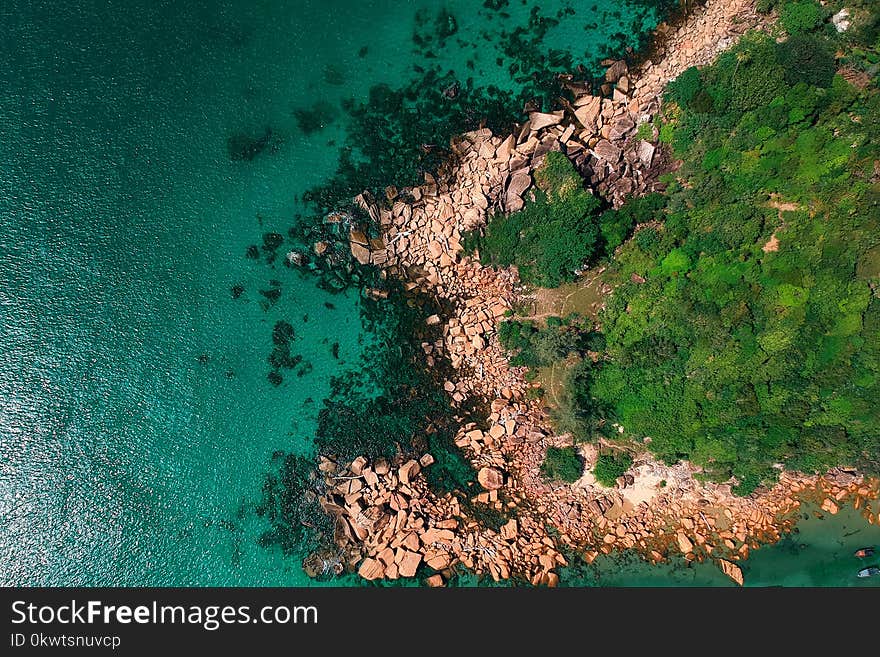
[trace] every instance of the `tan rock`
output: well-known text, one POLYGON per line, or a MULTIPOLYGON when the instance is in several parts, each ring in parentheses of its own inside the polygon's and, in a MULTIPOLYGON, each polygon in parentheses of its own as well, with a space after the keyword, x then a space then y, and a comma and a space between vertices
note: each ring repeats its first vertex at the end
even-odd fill
POLYGON ((410 459, 399 468, 398 473, 399 481, 403 484, 409 484, 419 473, 421 468, 417 461, 410 459))
POLYGON ((518 535, 518 526, 516 518, 510 519, 507 523, 500 528, 500 535, 502 539, 507 540, 515 540, 518 535))
POLYGON ((325 473, 331 473, 336 471, 338 466, 335 462, 323 456, 319 458, 318 470, 325 473))
POLYGON ((505 435, 506 431, 505 427, 500 424, 493 424, 489 431, 489 435, 496 439, 498 439, 505 435))
POLYGON ((723 559, 719 559, 719 563, 723 572, 740 586, 743 586, 744 580, 741 568, 737 565, 729 561, 723 559))
POLYGON ((826 498, 821 505, 821 509, 833 515, 839 513, 839 507, 831 498, 826 498))
POLYGON ((504 478, 502 473, 498 469, 491 467, 483 467, 478 472, 478 481, 485 489, 490 491, 497 490, 503 487, 504 478))
POLYGON ((613 83, 619 82, 619 81, 623 76, 627 75, 628 69, 626 62, 623 60, 615 60, 606 71, 605 76, 606 82, 613 83))
POLYGON ((377 474, 370 468, 364 468, 362 475, 367 486, 374 487, 378 484, 379 479, 377 474))
POLYGON ((378 555, 378 560, 384 564, 386 568, 391 565, 394 561, 395 551, 390 547, 385 547, 378 555))
POLYGON ((431 576, 426 579, 426 584, 430 587, 442 587, 446 584, 444 584, 443 576, 438 573, 431 576))
POLYGON ((369 242, 367 236, 362 231, 358 230, 352 229, 349 234, 349 239, 351 243, 359 244, 364 246, 368 246, 369 242))
POLYGON ((424 545, 429 546, 435 543, 448 544, 454 540, 455 536, 454 532, 450 530, 444 529, 430 528, 421 533, 420 539, 424 545))
POLYGON ((694 547, 692 541, 682 532, 678 532, 676 536, 679 548, 683 554, 687 554, 692 552, 694 547))
POLYGON ((616 121, 610 126, 609 137, 612 140, 617 140, 621 139, 631 132, 635 128, 635 124, 631 118, 627 115, 623 115, 625 116, 616 121))
POLYGON ((367 265, 371 263, 371 255, 369 249, 356 242, 351 242, 350 245, 351 254, 360 264, 367 265))
POLYGON ((531 186, 532 182, 531 175, 526 170, 519 170, 510 179, 506 192, 506 198, 509 200, 514 197, 521 197, 524 192, 531 186))
POLYGON ((443 252, 443 247, 439 242, 435 241, 431 241, 428 245, 428 252, 433 259, 438 259, 443 252))
POLYGON ((637 152, 639 160, 644 167, 649 167, 652 163, 655 151, 655 146, 647 141, 641 140, 638 147, 637 152))
POLYGON ((357 475, 362 475, 363 469, 367 465, 367 460, 364 456, 359 456, 352 461, 350 467, 352 474, 357 475))
POLYGON ((399 573, 401 577, 413 577, 415 574, 422 560, 422 555, 418 553, 404 550, 401 558, 396 558, 395 560, 399 567, 399 573))
POLYGON ((385 574, 385 567, 377 559, 367 558, 363 562, 359 568, 358 574, 365 579, 370 580, 381 579, 385 574))
POLYGON ((621 150, 606 139, 603 139, 598 142, 594 148, 594 151, 597 157, 610 163, 614 164, 619 161, 621 154, 621 150))
POLYGON ((421 545, 418 535, 414 532, 410 532, 406 537, 402 543, 402 545, 414 552, 420 551, 421 545))
POLYGON ((530 130, 537 131, 552 126, 557 125, 561 122, 562 116, 561 114, 534 112, 529 115, 530 119, 530 130))

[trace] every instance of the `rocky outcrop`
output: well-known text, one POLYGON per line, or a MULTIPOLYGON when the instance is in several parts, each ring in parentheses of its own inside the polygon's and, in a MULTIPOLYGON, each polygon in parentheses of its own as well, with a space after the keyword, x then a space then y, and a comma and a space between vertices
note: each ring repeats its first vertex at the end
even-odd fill
MULTIPOLYGON (((433 455, 425 454, 417 461, 412 459, 395 465, 382 461, 372 463, 361 457, 348 464, 339 464, 325 457, 320 464, 327 490, 320 502, 326 512, 335 518, 337 546, 348 558, 348 565, 366 580, 393 579, 423 575, 428 586, 443 586, 459 564, 479 574, 487 573, 497 580, 516 574, 526 577, 535 584, 555 585, 559 578, 552 570, 567 563, 541 526, 526 519, 523 533, 517 520, 510 520, 497 531, 483 526, 471 518, 454 495, 438 496, 428 487, 423 468, 433 465, 433 455)), ((499 500, 497 492, 504 483, 500 479, 482 503, 495 505, 499 500)))
POLYGON ((555 436, 542 404, 529 398, 523 369, 511 367, 497 338, 497 326, 522 294, 515 271, 485 267, 462 252, 463 233, 485 225, 491 213, 521 209, 531 193, 534 172, 549 151, 561 151, 568 156, 602 196, 617 206, 627 197, 658 189, 657 176, 667 166, 655 135, 641 128, 659 109, 661 88, 687 67, 708 62, 737 35, 761 21, 747 0, 710 0, 674 33, 665 34, 664 56, 632 73, 624 62, 610 62, 602 97, 582 94, 557 113, 533 113, 515 134, 500 137, 483 128, 452 140, 453 159, 418 186, 402 189, 389 187, 381 200, 362 193, 355 201, 382 231, 379 237, 369 237, 345 216, 327 215, 347 227, 351 257, 401 281, 406 290, 434 296, 446 311, 425 318, 438 337, 420 344, 427 364, 448 363, 450 375, 442 384, 454 408, 489 401, 485 424, 462 423, 453 438, 473 465, 477 485, 465 492, 467 505, 454 495, 432 492, 424 475, 435 459, 429 454, 395 463, 358 459, 348 464, 325 461, 321 468, 328 490, 322 501, 325 511, 336 519, 336 542, 352 568, 368 579, 426 576, 429 586, 442 586, 458 564, 496 579, 518 575, 535 584, 555 585, 564 548, 577 550, 587 562, 618 549, 633 548, 653 562, 675 553, 690 561, 712 559, 735 581, 742 576, 736 563, 761 543, 776 541, 795 520, 803 498, 823 502, 824 511, 833 514, 844 500, 851 500, 871 522, 880 521, 876 505, 880 482, 841 470, 822 477, 783 473, 777 486, 746 498, 733 496, 730 484, 698 483, 690 465, 665 466, 641 454, 616 488, 598 487, 587 474, 574 485, 544 481, 540 469, 547 447, 566 444, 566 436, 555 436), (475 518, 481 508, 510 517, 499 529, 487 527, 475 518))

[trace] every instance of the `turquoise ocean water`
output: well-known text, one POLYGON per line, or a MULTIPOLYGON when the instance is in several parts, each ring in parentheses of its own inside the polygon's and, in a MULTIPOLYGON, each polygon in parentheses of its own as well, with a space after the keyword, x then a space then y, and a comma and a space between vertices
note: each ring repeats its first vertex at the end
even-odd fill
MULTIPOLYGON (((458 1, 329 0, 220 2, 7 0, 0 10, 0 318, 0 583, 31 585, 293 585, 313 583, 301 572, 299 555, 285 556, 256 542, 266 525, 253 511, 274 452, 311 453, 317 413, 334 377, 354 367, 369 338, 362 325, 357 291, 333 295, 317 287, 317 279, 283 266, 285 244, 267 264, 264 234, 285 234, 297 221, 301 193, 333 175, 346 134, 345 100, 364 101, 373 85, 402 86, 426 69, 438 65, 476 83, 517 91, 501 46, 517 28, 528 27, 540 52, 564 51, 589 67, 597 56, 636 39, 656 23, 657 13, 634 0, 535 3, 458 1), (291 347, 303 362, 277 385, 267 379, 275 323, 288 321, 297 335, 291 347), (450 21, 456 30, 440 47, 415 49, 413 32, 450 21), (269 137, 264 149, 230 158, 229 139, 269 137), (258 259, 245 257, 249 246, 257 245, 258 259)), ((795 565, 784 583, 809 583, 795 565)), ((613 573, 643 572, 615 561, 613 573)), ((760 575, 762 584, 780 581, 771 573, 760 575)))

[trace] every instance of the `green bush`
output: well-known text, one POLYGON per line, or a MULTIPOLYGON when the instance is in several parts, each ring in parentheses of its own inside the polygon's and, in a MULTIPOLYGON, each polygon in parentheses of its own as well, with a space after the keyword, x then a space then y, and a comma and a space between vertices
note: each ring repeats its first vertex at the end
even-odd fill
POLYGON ((583 181, 566 156, 558 152, 547 153, 544 165, 535 174, 538 187, 535 201, 528 201, 522 210, 508 215, 494 215, 482 234, 476 231, 466 234, 463 243, 465 251, 470 252, 479 249, 481 262, 485 265, 506 266, 517 265, 522 282, 539 286, 553 287, 574 279, 576 271, 589 262, 599 253, 600 237, 597 212, 602 203, 583 187, 583 181))
POLYGON ((702 77, 699 70, 695 67, 690 67, 683 72, 675 79, 667 85, 666 98, 675 102, 682 107, 686 107, 690 105, 695 96, 703 89, 703 84, 702 77))
POLYGON ((656 228, 648 227, 637 231, 634 238, 635 242, 641 250, 649 254, 654 253, 660 244, 660 236, 656 228))
POLYGON ((623 475, 632 465, 633 461, 631 456, 625 452, 614 450, 614 451, 601 452, 593 469, 593 473, 597 481, 602 485, 608 487, 612 487, 616 485, 617 478, 623 475))
POLYGON ((611 255, 617 247, 625 241, 637 224, 644 223, 662 217, 666 201, 661 194, 653 193, 641 197, 628 199, 626 203, 618 210, 608 210, 602 213, 599 219, 600 230, 604 244, 603 249, 606 254, 611 255))
POLYGON ((790 2, 784 5, 780 12, 780 23, 790 35, 808 32, 816 29, 824 20, 824 11, 820 5, 813 0, 802 0, 795 2, 790 2))
POLYGON ((795 34, 784 42, 778 45, 778 59, 783 68, 785 82, 793 86, 799 82, 803 82, 817 87, 830 88, 836 72, 836 62, 834 53, 826 40, 811 35, 795 34))
POLYGON ((558 448, 554 447, 548 447, 544 461, 541 466, 541 474, 546 480, 556 481, 560 480, 569 483, 574 483, 582 476, 583 465, 577 450, 573 447, 558 448))
POLYGON ((550 365, 571 355, 584 353, 588 345, 595 344, 596 340, 589 331, 585 331, 575 323, 564 324, 562 318, 552 317, 547 320, 547 327, 540 330, 534 322, 511 320, 500 323, 498 329, 499 342, 511 354, 510 363, 515 366, 537 367, 550 365))
POLYGON ((652 141, 654 136, 653 127, 652 123, 647 121, 639 124, 636 135, 638 139, 646 141, 652 141))

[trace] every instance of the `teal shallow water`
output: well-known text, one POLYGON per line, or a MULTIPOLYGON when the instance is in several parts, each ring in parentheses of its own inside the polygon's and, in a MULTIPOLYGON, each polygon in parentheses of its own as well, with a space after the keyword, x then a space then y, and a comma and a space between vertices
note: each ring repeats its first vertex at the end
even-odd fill
MULTIPOLYGON (((334 377, 354 366, 371 337, 362 326, 357 292, 331 295, 316 286, 317 279, 282 266, 286 244, 273 264, 244 257, 269 231, 284 235, 295 222, 301 193, 332 176, 345 135, 344 99, 365 100, 372 84, 402 85, 433 64, 454 70, 459 78, 514 91, 524 82, 511 73, 503 45, 516 27, 527 26, 534 3, 509 2, 498 13, 469 0, 402 2, 375 0, 177 2, 136 0, 124 3, 10 0, 0 8, 0 234, 0 583, 35 585, 291 585, 312 583, 301 571, 298 554, 285 557, 256 543, 266 524, 253 512, 274 452, 311 453, 318 411, 334 377), (280 386, 268 382, 273 325, 286 320, 297 334, 291 347, 312 369, 284 370, 280 386), (259 136, 271 126, 271 144, 251 160, 231 160, 226 141, 236 134, 259 136), (413 34, 434 31, 443 7, 456 18, 456 34, 415 51, 413 34), (263 294, 280 288, 276 302, 263 294)), ((630 43, 657 19, 634 0, 612 2, 544 2, 536 15, 560 20, 543 31, 536 50, 590 66, 598 56, 630 43)))

